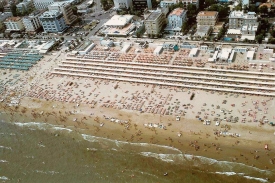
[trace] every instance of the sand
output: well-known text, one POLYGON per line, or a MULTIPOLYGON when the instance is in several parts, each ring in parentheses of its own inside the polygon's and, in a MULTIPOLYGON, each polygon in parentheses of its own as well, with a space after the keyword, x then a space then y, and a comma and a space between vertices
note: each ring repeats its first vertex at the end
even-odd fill
POLYGON ((203 156, 222 160, 239 162, 265 169, 274 169, 275 146, 274 137, 274 127, 269 125, 270 121, 274 121, 274 99, 269 97, 223 93, 164 86, 111 81, 104 80, 72 77, 59 77, 50 73, 64 58, 64 54, 59 52, 54 55, 48 56, 40 62, 28 72, 8 71, 6 75, 1 76, 6 81, 13 78, 14 74, 20 74, 20 79, 16 84, 7 86, 5 91, 1 98, 1 110, 6 112, 8 121, 22 121, 26 122, 33 121, 44 122, 62 125, 83 133, 131 142, 145 142, 171 146, 176 148, 184 153, 203 156), (19 101, 18 107, 10 103, 14 100, 19 101), (211 120, 210 125, 204 125, 205 120, 211 120), (190 100, 191 93, 195 94, 194 100, 190 100), (220 121, 220 125, 216 127, 216 121, 220 121), (238 119, 236 123, 231 122, 237 117, 238 119), (265 150, 265 144, 268 144, 269 149, 265 150), (179 116, 180 120, 175 119, 179 116))

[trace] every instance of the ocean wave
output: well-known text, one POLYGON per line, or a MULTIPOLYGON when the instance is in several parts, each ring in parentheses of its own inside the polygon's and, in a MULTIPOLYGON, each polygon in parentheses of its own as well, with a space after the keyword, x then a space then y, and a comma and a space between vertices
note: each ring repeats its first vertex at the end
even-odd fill
POLYGON ((230 176, 236 175, 241 176, 248 179, 255 180, 262 182, 267 182, 269 181, 263 178, 260 178, 248 176, 243 173, 229 172, 215 172, 215 174, 220 174, 230 176))
POLYGON ((73 130, 68 128, 60 127, 58 127, 54 126, 53 129, 58 130, 65 130, 69 132, 72 132, 73 130))
POLYGON ((35 127, 40 130, 45 130, 49 129, 50 130, 61 131, 65 131, 72 132, 73 130, 69 128, 62 127, 59 125, 55 125, 47 123, 39 122, 29 122, 23 123, 19 122, 15 122, 14 124, 21 127, 29 127, 29 129, 33 130, 37 130, 30 127, 35 127))
POLYGON ((0 180, 9 180, 9 178, 4 176, 0 176, 0 180))
POLYGON ((12 150, 12 148, 10 147, 0 146, 0 148, 5 149, 7 149, 12 150))
POLYGON ((54 175, 55 174, 59 174, 59 172, 51 171, 45 171, 39 170, 35 170, 36 173, 49 174, 54 175))
POLYGON ((261 182, 268 182, 268 180, 262 178, 258 178, 249 176, 242 176, 248 179, 257 180, 261 182))
POLYGON ((252 173, 250 172, 262 173, 262 175, 264 175, 268 176, 273 174, 272 172, 268 170, 264 170, 254 167, 241 163, 232 162, 226 161, 219 161, 214 159, 201 156, 196 156, 188 154, 162 154, 150 152, 141 152, 140 154, 143 156, 156 158, 165 162, 173 162, 183 164, 187 162, 193 164, 193 166, 200 166, 204 165, 211 166, 213 169, 215 165, 216 170, 217 169, 225 171, 223 172, 215 172, 218 174, 234 175, 236 174, 241 175, 245 175, 245 173, 252 173), (240 172, 238 173, 231 171, 233 170, 239 171, 243 171, 245 172, 240 172))
POLYGON ((46 125, 46 123, 34 122, 28 122, 24 123, 18 122, 14 122, 14 124, 20 127, 35 127, 39 129, 40 130, 46 130, 47 123, 46 125))
POLYGON ((122 141, 109 139, 107 138, 94 136, 85 134, 81 134, 84 140, 86 140, 92 142, 101 142, 105 141, 113 143, 118 147, 122 147, 124 145, 140 146, 145 147, 162 148, 167 150, 171 150, 177 153, 177 154, 181 154, 183 152, 178 149, 173 147, 162 145, 146 143, 138 143, 122 141))

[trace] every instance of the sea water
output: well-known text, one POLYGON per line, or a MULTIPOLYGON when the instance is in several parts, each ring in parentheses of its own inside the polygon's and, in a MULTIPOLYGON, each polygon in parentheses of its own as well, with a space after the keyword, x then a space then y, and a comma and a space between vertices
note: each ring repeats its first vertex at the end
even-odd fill
POLYGON ((76 132, 73 128, 49 124, 41 122, 30 122, 26 123, 16 122, 11 123, 0 120, 0 182, 46 183, 83 183, 132 182, 142 183, 151 182, 180 182, 208 183, 223 182, 274 182, 274 172, 271 170, 262 170, 239 163, 220 161, 200 156, 196 156, 184 154, 179 150, 171 147, 144 143, 131 143, 109 139, 81 133, 81 130, 76 132))

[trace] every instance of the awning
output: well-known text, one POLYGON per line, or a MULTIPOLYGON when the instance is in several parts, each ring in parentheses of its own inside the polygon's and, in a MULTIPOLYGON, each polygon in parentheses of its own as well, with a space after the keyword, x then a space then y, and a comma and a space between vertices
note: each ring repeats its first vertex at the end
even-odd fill
POLYGON ((250 40, 255 40, 255 35, 243 35, 242 37, 241 35, 241 40, 247 39, 250 40))

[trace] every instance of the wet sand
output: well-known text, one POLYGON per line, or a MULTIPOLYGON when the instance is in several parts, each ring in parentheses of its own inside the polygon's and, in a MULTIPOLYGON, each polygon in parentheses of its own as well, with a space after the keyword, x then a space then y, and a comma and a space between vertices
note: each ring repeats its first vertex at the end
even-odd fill
POLYGON ((274 136, 273 132, 275 130, 266 124, 261 126, 255 125, 257 123, 251 123, 247 124, 241 123, 221 123, 227 124, 232 132, 239 133, 241 137, 234 137, 219 135, 214 135, 214 129, 221 129, 221 126, 218 127, 213 124, 209 125, 203 125, 200 121, 185 117, 178 121, 172 116, 162 116, 137 112, 98 107, 92 108, 88 105, 82 104, 77 107, 75 104, 46 101, 36 99, 24 98, 21 103, 21 107, 5 107, 1 103, 1 110, 7 111, 7 120, 13 121, 28 122, 32 121, 39 122, 44 122, 62 125, 69 127, 79 132, 107 138, 131 142, 144 142, 170 146, 178 149, 182 152, 187 154, 203 156, 220 160, 230 161, 244 163, 251 166, 255 166, 264 169, 274 169, 273 160, 274 162, 275 152, 273 148, 275 143, 271 140, 274 136), (144 124, 149 122, 156 123, 160 123, 166 126, 166 130, 158 128, 153 128, 145 127, 144 124), (107 117, 112 117, 120 120, 120 123, 112 122, 107 117), (264 150, 264 144, 269 144, 269 150, 264 150), (121 123, 127 121, 127 124, 121 123))

